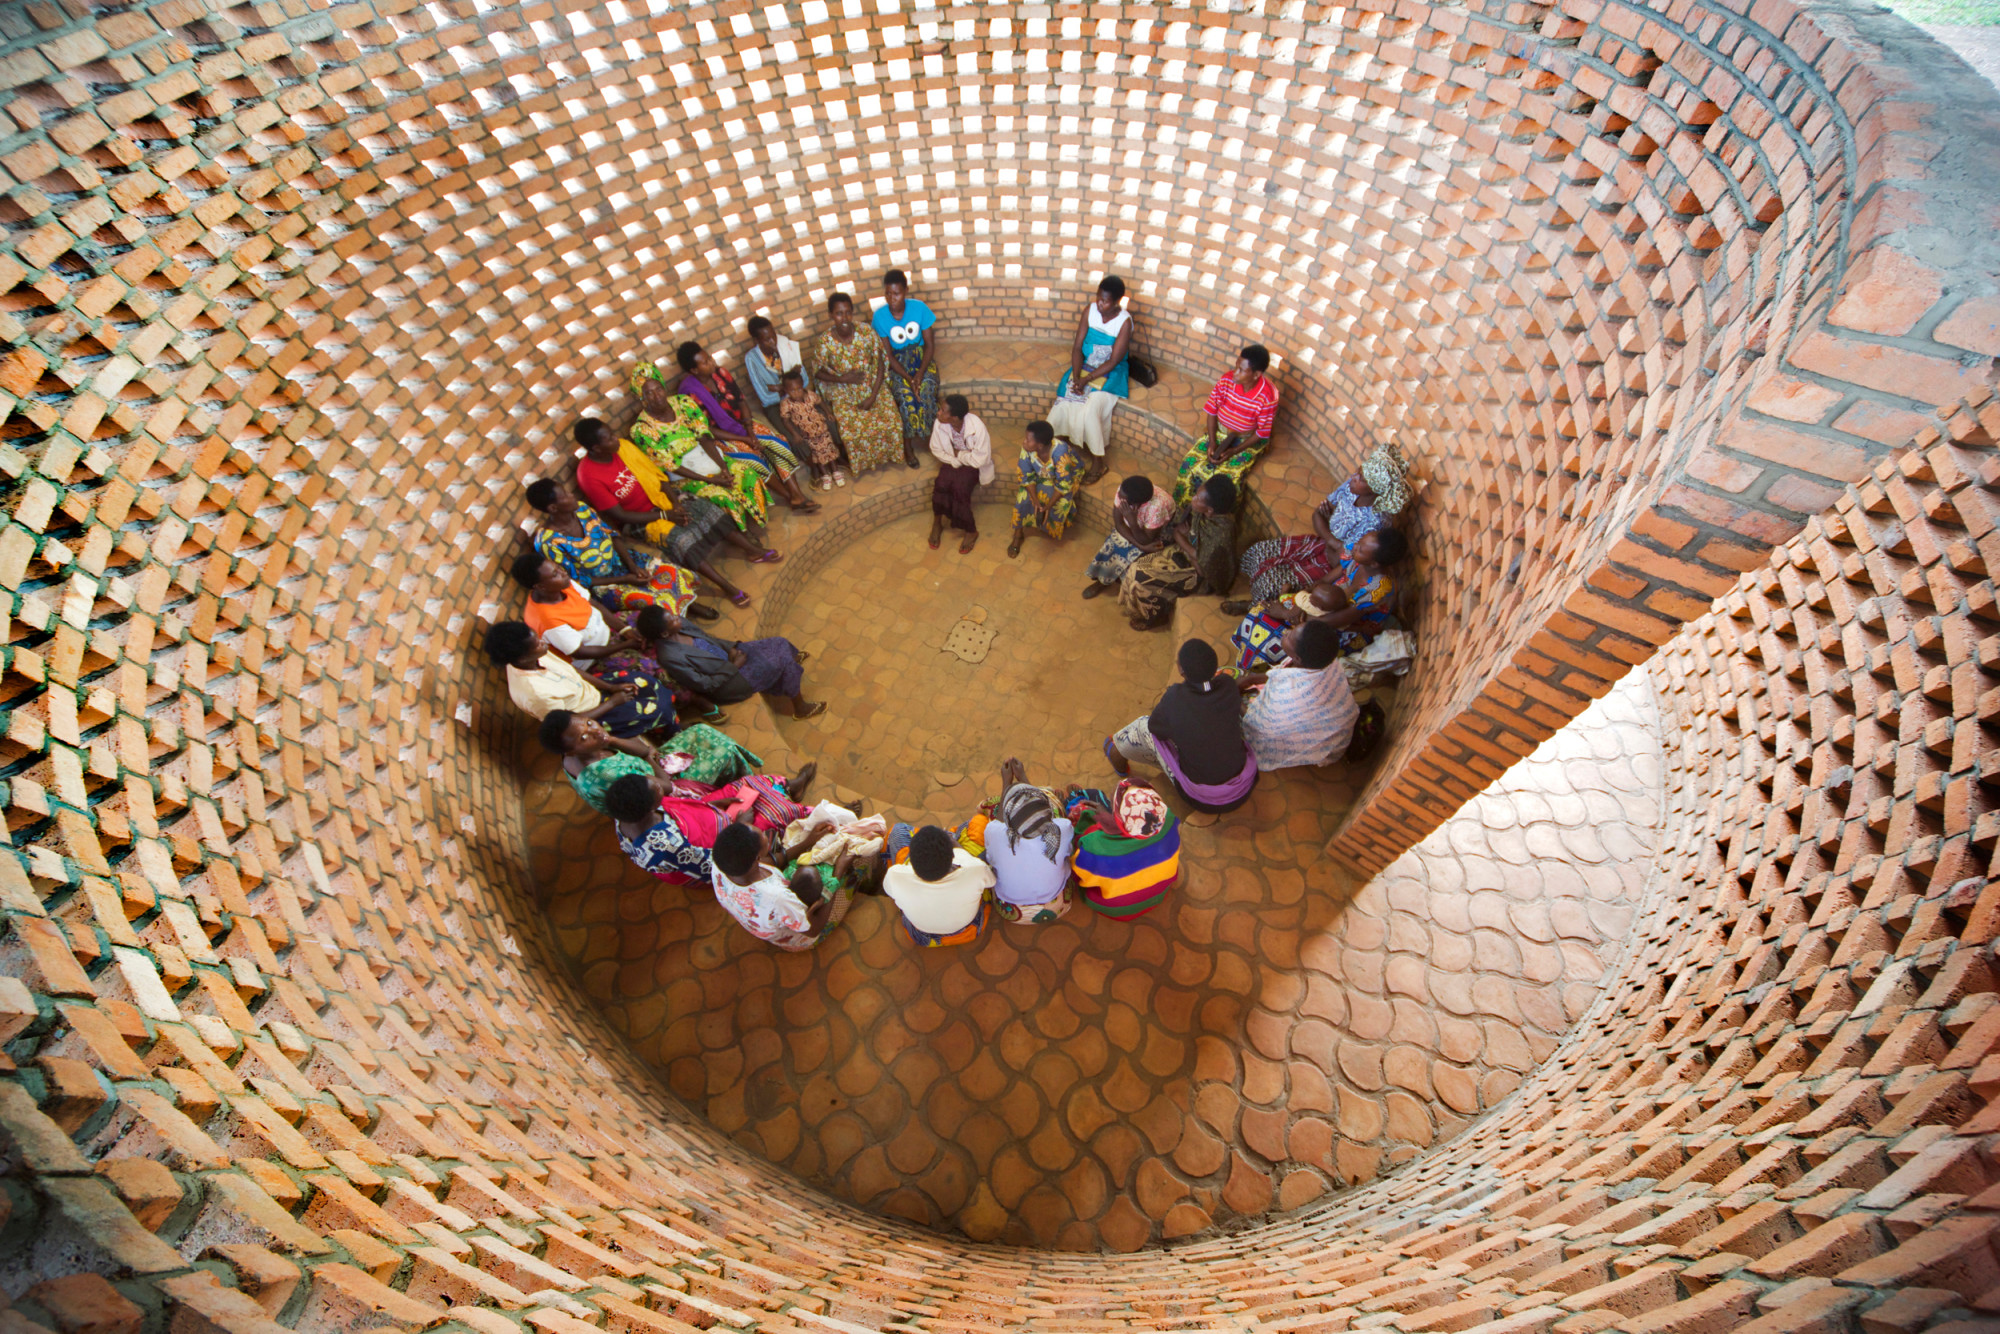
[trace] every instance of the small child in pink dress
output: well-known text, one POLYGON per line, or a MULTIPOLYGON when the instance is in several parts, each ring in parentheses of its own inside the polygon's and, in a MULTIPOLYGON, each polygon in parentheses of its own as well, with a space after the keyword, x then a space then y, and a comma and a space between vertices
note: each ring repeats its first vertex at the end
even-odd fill
POLYGON ((806 386, 802 372, 794 367, 781 376, 779 414, 803 441, 815 481, 822 490, 847 484, 848 476, 841 464, 841 450, 837 425, 818 394, 806 386))

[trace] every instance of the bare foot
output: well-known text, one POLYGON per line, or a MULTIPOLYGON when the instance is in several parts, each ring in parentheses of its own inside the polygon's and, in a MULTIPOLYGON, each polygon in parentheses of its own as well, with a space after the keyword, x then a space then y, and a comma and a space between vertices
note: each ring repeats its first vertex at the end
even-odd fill
POLYGON ((928 540, 928 545, 932 550, 940 547, 943 528, 943 522, 941 518, 935 518, 928 540))
POLYGON ((961 555, 971 553, 978 539, 978 533, 973 533, 965 536, 959 549, 961 555))
POLYGON ((817 775, 817 762, 809 762, 798 771, 796 776, 787 782, 787 793, 796 803, 817 775))

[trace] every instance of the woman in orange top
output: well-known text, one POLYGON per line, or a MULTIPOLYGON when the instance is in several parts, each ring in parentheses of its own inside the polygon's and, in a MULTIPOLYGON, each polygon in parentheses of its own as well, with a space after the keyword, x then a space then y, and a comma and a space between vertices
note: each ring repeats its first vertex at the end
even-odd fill
POLYGON ((648 731, 676 726, 673 689, 635 651, 637 636, 620 615, 597 608, 565 571, 532 549, 517 557, 510 572, 528 591, 522 620, 546 645, 572 661, 591 661, 596 679, 632 689, 634 707, 648 731))
POLYGON ((510 573, 528 592, 523 620, 561 654, 572 661, 607 658, 620 649, 637 647, 636 633, 628 629, 622 616, 604 611, 592 603, 583 589, 560 567, 532 549, 518 556, 510 573))

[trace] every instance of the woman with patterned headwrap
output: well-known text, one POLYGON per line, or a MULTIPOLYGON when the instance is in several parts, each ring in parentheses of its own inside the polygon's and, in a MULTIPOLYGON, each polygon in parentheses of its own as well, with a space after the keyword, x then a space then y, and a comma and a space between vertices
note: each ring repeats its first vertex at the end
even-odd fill
MULTIPOLYGON (((1408 465, 1396 444, 1383 443, 1365 455, 1357 472, 1333 490, 1313 514, 1313 534, 1257 542, 1244 550, 1239 567, 1250 578, 1254 600, 1269 602, 1322 581, 1335 569, 1334 546, 1353 550, 1365 534, 1388 528, 1392 517, 1404 510, 1412 495, 1408 482, 1408 465)), ((1223 611, 1240 615, 1249 609, 1250 600, 1223 603, 1223 611)))
POLYGON ((983 831, 983 856, 995 873, 994 903, 1001 917, 1010 922, 1040 924, 1056 920, 1069 909, 1070 862, 1074 851, 1074 824, 1062 814, 1062 802, 1052 790, 1030 783, 1020 760, 1009 757, 1001 767, 1002 796, 991 805, 991 816, 983 831))
POLYGON ((631 387, 642 409, 629 430, 629 438, 671 474, 685 481, 687 493, 723 508, 738 528, 761 543, 769 502, 767 483, 772 466, 756 451, 725 451, 714 440, 707 414, 695 399, 672 391, 673 380, 656 362, 640 361, 632 373, 631 387))
POLYGON ((1103 915, 1121 919, 1137 918, 1162 903, 1177 882, 1181 841, 1179 821, 1162 797, 1144 779, 1124 779, 1110 797, 1099 790, 1070 787, 1066 796, 1067 814, 1078 830, 1073 870, 1089 908, 1103 915))

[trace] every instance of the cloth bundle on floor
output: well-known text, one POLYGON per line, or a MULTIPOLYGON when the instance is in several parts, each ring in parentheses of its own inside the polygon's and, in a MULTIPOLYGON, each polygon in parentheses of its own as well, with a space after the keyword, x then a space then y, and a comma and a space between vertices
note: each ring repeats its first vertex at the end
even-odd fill
POLYGON ((863 818, 829 801, 821 800, 803 817, 784 830, 783 840, 788 846, 803 836, 807 829, 820 821, 830 822, 834 828, 798 857, 798 863, 806 865, 832 865, 845 852, 852 852, 856 859, 865 859, 881 852, 889 830, 886 821, 880 815, 863 818))

